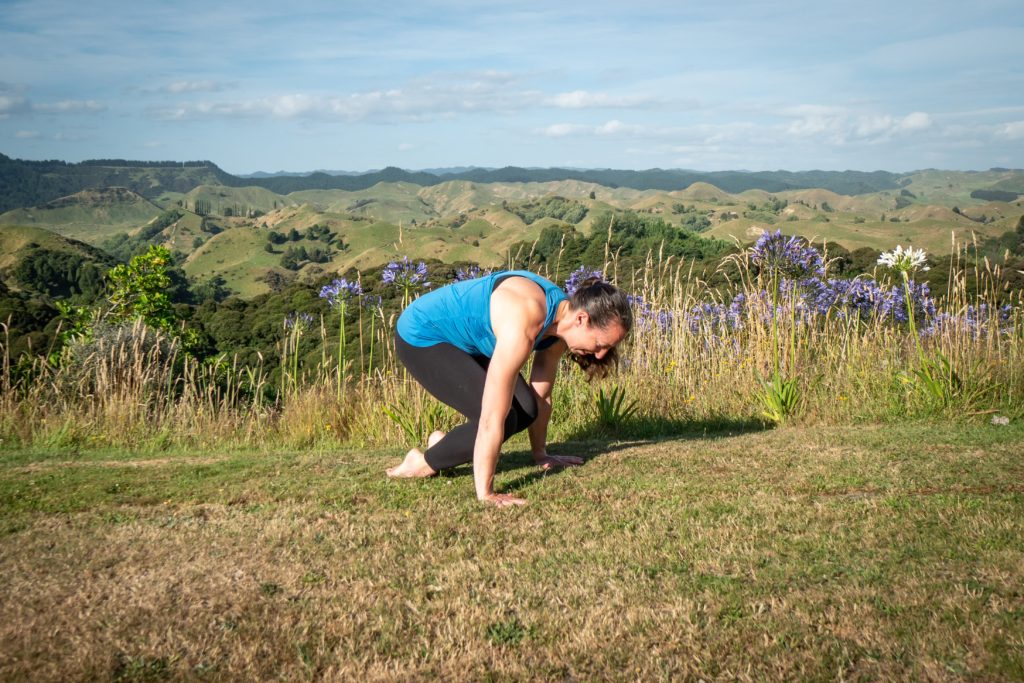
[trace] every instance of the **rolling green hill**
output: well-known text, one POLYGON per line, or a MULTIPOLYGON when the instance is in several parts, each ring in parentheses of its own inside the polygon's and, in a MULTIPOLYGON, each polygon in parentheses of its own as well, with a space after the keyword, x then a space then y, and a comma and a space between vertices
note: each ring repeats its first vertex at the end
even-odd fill
POLYGON ((86 190, 119 187, 127 188, 150 200, 165 192, 185 193, 202 183, 219 184, 232 178, 210 162, 140 162, 121 160, 96 160, 74 164, 61 161, 28 161, 13 159, 0 153, 0 211, 36 206, 86 190))
POLYGON ((159 207, 131 190, 121 187, 111 187, 102 189, 82 191, 32 208, 11 210, 0 215, 0 225, 22 225, 42 227, 65 236, 96 244, 116 233, 129 231, 147 223, 162 212, 159 207))
POLYGON ((258 187, 229 187, 222 185, 213 185, 203 184, 180 196, 181 206, 194 210, 198 201, 208 202, 211 214, 219 215, 248 216, 255 212, 264 213, 283 207, 297 205, 296 200, 276 194, 264 188, 258 187))
MULTIPOLYGON (((162 244, 185 256, 185 271, 198 280, 220 275, 231 289, 247 297, 266 291, 276 282, 311 279, 350 268, 367 269, 401 256, 475 262, 492 267, 508 263, 510 249, 532 244, 546 227, 574 228, 578 234, 590 236, 595 220, 612 212, 630 211, 660 219, 677 228, 701 232, 708 237, 746 244, 768 229, 834 242, 850 249, 865 247, 880 250, 909 243, 935 254, 949 253, 953 239, 960 243, 996 237, 1014 229, 1024 213, 1024 197, 1014 201, 990 201, 977 197, 978 190, 1012 192, 1024 182, 1024 171, 993 170, 979 173, 927 170, 893 177, 889 186, 879 174, 776 174, 769 177, 794 185, 799 178, 825 178, 832 186, 773 190, 746 187, 735 193, 702 180, 671 190, 600 185, 548 169, 523 175, 528 182, 484 182, 451 176, 423 185, 402 180, 353 189, 305 189, 281 195, 265 187, 231 185, 237 180, 207 166, 133 166, 124 161, 135 180, 148 178, 153 202, 126 187, 83 191, 31 209, 12 210, 0 216, 0 224, 37 226, 94 244, 104 244, 122 259, 149 244, 162 244), (164 175, 184 184, 186 176, 206 173, 208 181, 174 189, 163 186, 164 175), (840 192, 843 183, 871 181, 886 186, 869 192, 840 192), (270 245, 273 232, 288 241, 270 245)), ((93 170, 95 179, 116 166, 115 161, 63 166, 93 170)), ((389 170, 382 176, 407 177, 389 170)), ((766 174, 747 174, 749 178, 767 178, 766 174)), ((506 168, 503 175, 519 176, 506 168)))
POLYGON ((106 253, 88 244, 43 229, 30 226, 5 226, 0 232, 0 281, 9 290, 65 297, 80 294, 95 296, 103 291, 103 273, 116 262, 106 253))

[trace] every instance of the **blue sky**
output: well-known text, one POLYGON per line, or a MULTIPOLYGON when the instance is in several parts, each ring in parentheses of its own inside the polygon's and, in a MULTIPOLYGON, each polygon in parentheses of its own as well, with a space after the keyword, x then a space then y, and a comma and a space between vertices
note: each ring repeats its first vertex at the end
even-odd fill
POLYGON ((831 170, 980 169, 1024 166, 1024 8, 1019 1, 785 1, 474 2, 467 0, 396 2, 232 2, 0 0, 0 152, 23 159, 209 159, 231 172, 479 166, 831 170))

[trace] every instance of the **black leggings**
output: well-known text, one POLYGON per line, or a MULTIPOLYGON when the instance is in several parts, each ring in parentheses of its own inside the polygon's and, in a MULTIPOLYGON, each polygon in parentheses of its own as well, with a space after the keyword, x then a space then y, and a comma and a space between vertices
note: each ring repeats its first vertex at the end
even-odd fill
MULTIPOLYGON (((426 463, 436 471, 471 462, 481 413, 482 399, 489 358, 472 355, 446 342, 427 347, 413 347, 396 334, 397 355, 413 377, 432 395, 468 418, 467 422, 453 429, 440 441, 426 451, 426 463)), ((511 408, 504 422, 503 442, 513 435, 527 428, 538 416, 538 406, 536 393, 520 374, 516 380, 511 408)))

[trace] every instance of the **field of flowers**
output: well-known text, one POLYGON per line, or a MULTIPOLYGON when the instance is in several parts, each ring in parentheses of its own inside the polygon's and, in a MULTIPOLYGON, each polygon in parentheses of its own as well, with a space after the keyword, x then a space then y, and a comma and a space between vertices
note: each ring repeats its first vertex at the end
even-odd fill
MULTIPOLYGON (((984 284, 987 266, 966 265, 951 275, 946 292, 936 293, 915 281, 914 274, 928 267, 926 253, 900 246, 882 255, 874 278, 845 279, 831 276, 827 251, 798 238, 767 232, 750 248, 725 260, 720 269, 734 274, 728 286, 713 289, 693 274, 689 263, 649 257, 645 268, 621 274, 613 258, 599 270, 580 266, 563 284, 570 293, 582 278, 602 271, 629 292, 636 311, 636 327, 625 345, 618 373, 594 386, 566 362, 554 394, 553 440, 649 436, 783 424, 844 424, 935 417, 969 420, 1017 420, 1024 409, 1024 332, 1019 293, 988 292, 970 299, 963 284, 968 268, 984 284)), ((225 356, 200 362, 182 351, 178 337, 142 325, 96 326, 88 337, 70 341, 61 359, 39 359, 32 373, 15 373, 6 353, 0 379, 0 436, 6 445, 67 448, 122 447, 145 450, 173 447, 307 447, 342 443, 381 446, 421 443, 430 430, 453 426, 459 417, 423 393, 396 362, 392 352, 395 315, 355 277, 329 282, 319 293, 330 309, 320 317, 298 312, 282 320, 279 368, 272 373, 225 356), (309 355, 310 338, 320 338, 318 355, 309 355)), ((404 305, 434 285, 426 264, 405 258, 385 267, 381 285, 394 288, 404 305)), ((457 272, 457 280, 481 275, 476 268, 457 272)))

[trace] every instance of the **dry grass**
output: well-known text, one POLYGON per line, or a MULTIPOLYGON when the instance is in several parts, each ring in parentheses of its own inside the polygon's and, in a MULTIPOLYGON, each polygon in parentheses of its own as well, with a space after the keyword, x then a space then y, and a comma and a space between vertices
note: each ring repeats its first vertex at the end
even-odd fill
POLYGON ((881 428, 797 428, 669 441, 562 444, 561 451, 588 455, 587 466, 555 475, 540 475, 520 452, 503 457, 498 488, 518 491, 532 503, 522 510, 486 508, 473 501, 467 468, 430 481, 389 482, 381 474, 396 452, 330 451, 166 454, 143 461, 117 452, 78 455, 10 452, 0 467, 0 572, 6 584, 0 596, 0 678, 7 680, 605 679, 808 680, 1019 680, 1024 674, 1024 460, 1020 458, 1021 427, 916 425, 881 428))
MULTIPOLYGON (((762 297, 767 279, 750 266, 748 251, 730 258, 722 267, 736 281, 716 290, 694 274, 691 263, 652 254, 642 269, 620 273, 617 258, 609 252, 604 271, 630 292, 641 296, 647 308, 623 349, 624 362, 610 383, 621 387, 637 407, 637 418, 628 425, 629 435, 646 436, 688 433, 701 423, 755 426, 764 419, 757 397, 779 357, 779 367, 798 387, 800 400, 788 423, 802 426, 905 421, 909 418, 975 419, 997 413, 1015 420, 1024 418, 1024 309, 1017 291, 1009 320, 989 319, 974 327, 953 321, 922 341, 921 354, 906 325, 897 325, 880 316, 864 320, 811 312, 803 323, 786 313, 779 315, 777 340, 771 328, 771 299, 762 297), (943 401, 937 401, 912 380, 924 357, 949 359, 958 384, 943 401), (705 304, 726 302, 735 294, 744 294, 747 303, 735 321, 709 316, 695 323, 691 312, 705 304)), ((372 335, 347 340, 349 368, 339 391, 335 339, 327 340, 338 319, 282 330, 279 370, 268 373, 263 363, 249 368, 226 356, 211 362, 185 357, 174 342, 142 326, 98 329, 91 341, 73 343, 58 364, 39 358, 29 372, 11 365, 5 338, 0 333, 0 444, 25 448, 77 450, 124 448, 145 452, 180 449, 380 447, 406 445, 404 431, 384 416, 384 408, 400 407, 411 421, 438 418, 440 427, 451 427, 456 417, 423 392, 400 367, 393 353, 394 317, 377 310, 372 335), (368 347, 376 350, 372 374, 358 374, 368 347), (320 352, 312 343, 319 332, 320 352)), ((555 421, 549 430, 554 439, 591 438, 595 429, 594 390, 566 360, 555 393, 555 421)), ((938 311, 962 318, 970 305, 995 305, 998 268, 987 264, 972 269, 985 295, 967 297, 967 271, 956 266, 938 311)))

